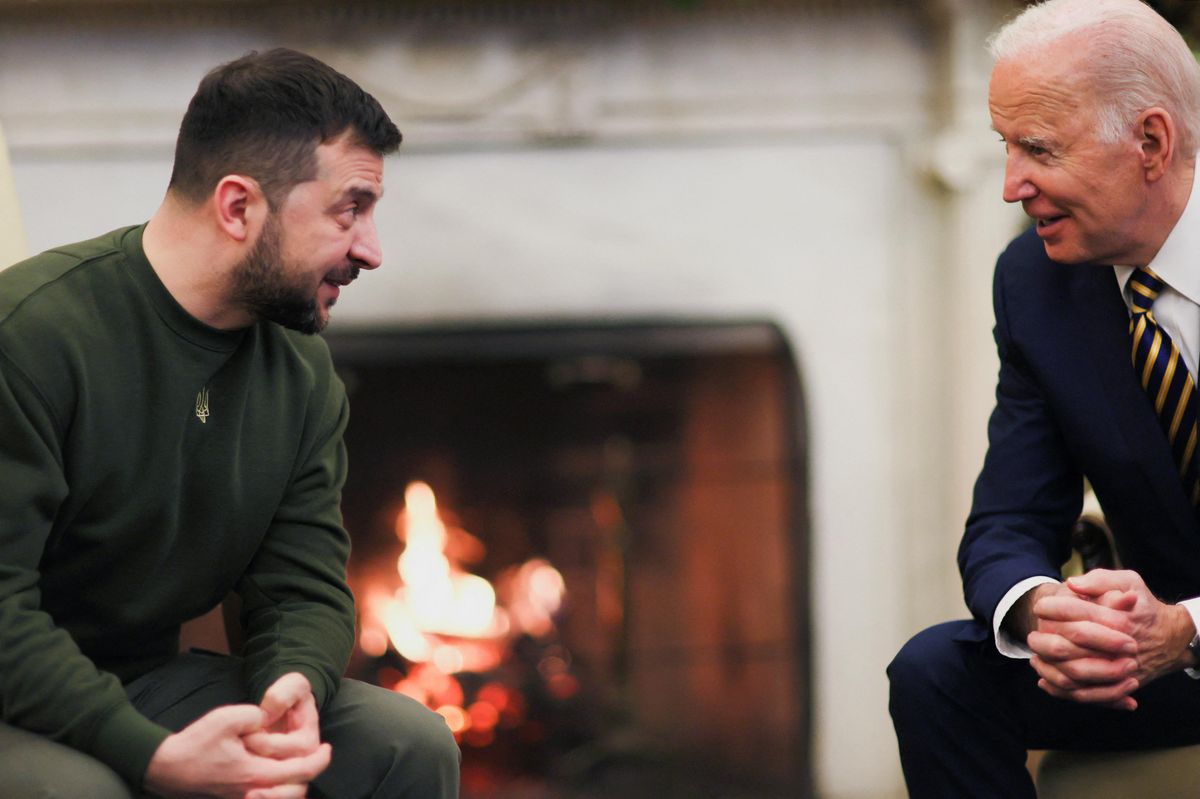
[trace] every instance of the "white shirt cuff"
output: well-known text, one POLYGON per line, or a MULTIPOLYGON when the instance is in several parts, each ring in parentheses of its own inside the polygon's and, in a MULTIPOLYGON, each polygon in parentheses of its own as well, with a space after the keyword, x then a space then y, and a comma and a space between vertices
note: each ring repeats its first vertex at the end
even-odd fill
MULTIPOLYGON (((1032 655, 1024 641, 1018 641, 1001 628, 1006 615, 1021 597, 1039 585, 1060 582, 1049 577, 1042 575, 1027 578, 1014 585, 1002 598, 996 608, 993 619, 993 631, 997 649, 1004 656, 1016 659, 1029 659, 1032 655)), ((1190 607, 1194 620, 1200 612, 1199 605, 1194 612, 1190 607)), ((1195 601, 1200 603, 1200 597, 1195 601)))
MULTIPOLYGON (((1176 603, 1185 608, 1189 614, 1197 631, 1200 631, 1200 598, 1193 598, 1176 603)), ((1186 668, 1185 673, 1193 679, 1200 680, 1200 669, 1186 668)))

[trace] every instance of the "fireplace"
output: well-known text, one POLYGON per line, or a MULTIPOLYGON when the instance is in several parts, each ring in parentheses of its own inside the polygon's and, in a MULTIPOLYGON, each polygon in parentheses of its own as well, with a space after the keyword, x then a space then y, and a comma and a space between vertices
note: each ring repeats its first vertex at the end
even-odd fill
POLYGON ((767 321, 639 321, 351 330, 326 337, 352 402, 346 439, 351 465, 342 505, 353 545, 349 576, 360 606, 359 640, 349 674, 410 694, 444 714, 463 747, 463 797, 790 797, 811 795, 809 576, 804 414, 798 371, 783 333, 767 321))

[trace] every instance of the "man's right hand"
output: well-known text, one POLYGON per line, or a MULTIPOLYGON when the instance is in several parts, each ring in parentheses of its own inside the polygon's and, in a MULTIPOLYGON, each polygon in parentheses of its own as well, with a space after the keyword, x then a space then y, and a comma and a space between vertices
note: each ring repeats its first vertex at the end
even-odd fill
POLYGON ((152 757, 145 776, 145 789, 165 797, 218 797, 222 799, 304 799, 308 784, 329 765, 332 749, 325 743, 306 756, 278 759, 256 755, 246 747, 243 736, 262 730, 268 721, 268 714, 261 708, 251 705, 234 705, 216 708, 179 732, 167 737, 152 757))

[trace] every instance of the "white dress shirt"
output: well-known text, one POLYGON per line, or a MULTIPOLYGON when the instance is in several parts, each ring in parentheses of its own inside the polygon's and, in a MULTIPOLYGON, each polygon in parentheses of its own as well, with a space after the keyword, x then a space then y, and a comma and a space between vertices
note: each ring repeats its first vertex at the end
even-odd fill
MULTIPOLYGON (((1166 285, 1153 305, 1154 317, 1175 344, 1195 381, 1200 345, 1200 180, 1194 178, 1188 202, 1178 222, 1148 266, 1166 285)), ((1044 575, 1023 579, 1008 590, 997 606, 993 619, 993 629, 998 650, 1004 655, 1014 658, 1028 658, 1032 654, 1024 643, 1015 639, 1001 628, 1004 617, 1023 595, 1040 584, 1058 582, 1044 575)), ((1135 268, 1130 266, 1113 266, 1127 308, 1132 308, 1128 282, 1135 268)), ((1200 631, 1200 597, 1179 602, 1190 614, 1195 625, 1200 631)), ((1200 679, 1200 672, 1188 669, 1189 676, 1200 679)))

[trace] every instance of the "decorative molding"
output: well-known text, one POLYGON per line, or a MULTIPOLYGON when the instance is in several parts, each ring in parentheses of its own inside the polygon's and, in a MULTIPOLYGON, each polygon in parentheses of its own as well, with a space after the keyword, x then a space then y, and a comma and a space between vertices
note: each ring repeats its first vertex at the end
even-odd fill
MULTIPOLYGON (((206 25, 152 27, 118 39, 105 31, 80 44, 78 22, 0 29, 0 99, 0 115, 14 152, 21 157, 71 158, 171 152, 186 96, 200 75, 214 63, 248 49, 282 43, 305 49, 356 79, 379 100, 405 131, 406 151, 633 142, 670 142, 830 134, 906 136, 929 126, 928 73, 920 58, 920 15, 911 5, 878 2, 806 3, 721 1, 712 7, 820 9, 840 8, 840 16, 813 27, 802 19, 747 18, 735 24, 698 14, 648 29, 629 21, 579 35, 547 34, 532 25, 477 27, 467 30, 380 20, 352 25, 349 16, 372 9, 391 14, 410 13, 390 5, 359 3, 337 8, 315 3, 264 2, 269 14, 293 7, 310 11, 270 31, 248 22, 231 1, 183 0, 170 8, 228 15, 228 21, 206 25), (837 65, 855 60, 837 55, 855 44, 878 55, 852 71, 837 65), (110 43, 128 38, 144 60, 131 59, 110 43), (86 67, 68 58, 82 47, 96 48, 86 67), (845 20, 846 7, 876 10, 845 20), (174 61, 153 55, 173 51, 174 61), (101 106, 91 98, 109 97, 101 106)), ((73 3, 103 16, 107 9, 132 7, 118 0, 73 3)), ((467 6, 550 8, 551 4, 478 2, 467 6)), ((683 5, 662 0, 655 7, 683 5)))
MULTIPOLYGON (((572 125, 559 125, 550 120, 514 119, 478 124, 442 124, 405 118, 402 125, 405 136, 404 151, 464 151, 512 147, 545 147, 671 143, 677 144, 763 141, 833 135, 903 137, 923 121, 900 107, 886 108, 865 98, 832 114, 826 112, 797 110, 782 112, 764 99, 752 113, 741 112, 720 118, 713 116, 711 108, 684 119, 679 112, 578 120, 572 125)), ((171 156, 181 114, 163 112, 143 115, 134 125, 127 120, 115 121, 111 115, 83 114, 44 116, 4 115, 3 121, 8 131, 10 150, 23 160, 47 158, 89 159, 99 157, 119 157, 126 154, 171 156)))
POLYGON ((403 3, 392 0, 345 0, 335 3, 328 0, 258 0, 251 9, 240 0, 0 0, 0 15, 51 16, 67 10, 114 14, 134 12, 168 15, 181 10, 233 10, 243 17, 256 11, 355 14, 366 13, 396 19, 511 21, 583 18, 639 19, 666 16, 698 17, 713 14, 800 13, 842 14, 859 10, 909 8, 909 0, 409 0, 403 3))
POLYGON ((672 22, 737 18, 778 17, 813 19, 884 10, 912 11, 912 4, 903 0, 543 0, 414 0, 402 3, 391 0, 346 0, 336 3, 325 0, 257 0, 252 5, 238 0, 0 0, 0 23, 61 24, 66 16, 73 27, 102 28, 117 25, 126 30, 216 25, 250 26, 371 25, 399 22, 409 24, 539 26, 543 31, 576 30, 584 36, 597 25, 628 24, 652 25, 672 22))

